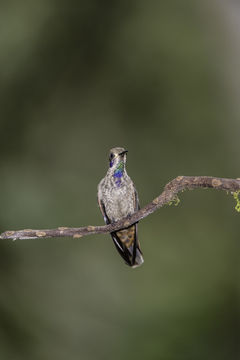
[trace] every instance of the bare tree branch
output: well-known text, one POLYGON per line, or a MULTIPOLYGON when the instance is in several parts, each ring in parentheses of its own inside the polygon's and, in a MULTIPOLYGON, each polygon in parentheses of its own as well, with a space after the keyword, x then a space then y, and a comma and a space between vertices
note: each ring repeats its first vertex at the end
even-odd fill
POLYGON ((40 238, 67 237, 79 238, 88 235, 110 233, 117 230, 125 228, 133 224, 146 217, 164 205, 176 201, 178 193, 188 189, 189 190, 200 188, 213 188, 219 190, 223 190, 231 192, 236 192, 240 191, 240 178, 236 179, 219 178, 215 177, 201 176, 178 176, 166 185, 162 193, 150 203, 132 215, 122 219, 118 222, 103 226, 89 226, 77 228, 59 227, 56 229, 52 229, 36 230, 28 229, 12 231, 6 231, 0 235, 0 239, 11 239, 16 240, 40 238))

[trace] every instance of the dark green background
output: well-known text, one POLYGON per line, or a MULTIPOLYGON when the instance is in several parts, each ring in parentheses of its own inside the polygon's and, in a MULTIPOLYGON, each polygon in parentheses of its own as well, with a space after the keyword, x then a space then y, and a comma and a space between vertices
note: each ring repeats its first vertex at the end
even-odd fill
MULTIPOLYGON (((160 193, 167 182, 179 175, 207 175, 239 178, 239 123, 231 88, 229 36, 224 18, 216 2, 191 0, 153 1, 131 1, 63 0, 21 1, 0 1, 0 34, 0 156, 0 231, 24 228, 47 228, 104 224, 96 202, 97 183, 106 174, 108 150, 115 145, 128 148, 128 171, 138 190, 141 205, 145 205, 160 193)), ((100 235, 76 239, 69 238, 16 241, 2 240, 0 250, 0 358, 15 360, 29 359, 84 360, 107 359, 214 360, 237 359, 239 347, 239 215, 235 210, 233 197, 222 192, 197 190, 181 194, 181 205, 162 208, 139 224, 139 236, 145 260, 143 267, 133 270, 127 267, 117 253, 109 235, 100 235)))

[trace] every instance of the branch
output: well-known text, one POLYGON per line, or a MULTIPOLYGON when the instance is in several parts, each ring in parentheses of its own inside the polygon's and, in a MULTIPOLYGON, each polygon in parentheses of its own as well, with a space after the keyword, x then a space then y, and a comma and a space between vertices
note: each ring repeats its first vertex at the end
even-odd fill
POLYGON ((236 179, 219 178, 215 177, 201 176, 178 176, 166 185, 162 193, 150 203, 130 216, 122 219, 117 222, 103 226, 90 226, 77 228, 59 227, 55 229, 36 230, 28 229, 12 231, 6 231, 0 235, 0 239, 11 239, 15 240, 20 239, 48 238, 61 237, 67 237, 80 238, 87 235, 110 233, 127 227, 146 217, 164 205, 176 201, 178 193, 188 189, 189 190, 200 188, 213 188, 219 190, 234 192, 240 191, 240 178, 236 179))

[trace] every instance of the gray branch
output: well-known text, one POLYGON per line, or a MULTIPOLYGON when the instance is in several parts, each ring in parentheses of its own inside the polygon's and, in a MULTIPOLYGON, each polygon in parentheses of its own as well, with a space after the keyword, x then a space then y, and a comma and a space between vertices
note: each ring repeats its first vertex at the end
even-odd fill
POLYGON ((229 192, 236 192, 240 191, 240 179, 232 179, 202 176, 178 176, 166 185, 162 193, 151 202, 141 209, 130 216, 122 219, 120 221, 104 226, 89 226, 77 228, 61 227, 54 229, 50 229, 36 230, 30 229, 6 231, 0 235, 0 239, 11 239, 16 240, 42 238, 69 237, 78 238, 88 235, 110 233, 127 227, 141 220, 166 204, 176 201, 178 193, 188 189, 189 190, 200 188, 211 188, 219 190, 223 190, 229 192))

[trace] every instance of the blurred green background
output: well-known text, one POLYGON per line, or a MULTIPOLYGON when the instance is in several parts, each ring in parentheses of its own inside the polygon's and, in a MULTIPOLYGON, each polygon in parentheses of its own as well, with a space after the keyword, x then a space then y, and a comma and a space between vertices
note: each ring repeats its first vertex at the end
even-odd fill
MULTIPOLYGON (((142 207, 160 193, 164 185, 177 175, 206 175, 239 178, 239 133, 240 129, 238 96, 239 62, 236 34, 236 17, 240 12, 238 2, 214 0, 131 1, 63 0, 21 1, 11 0, 0 3, 0 135, 0 191, 1 197, 0 220, 1 231, 26 228, 47 228, 104 224, 96 200, 97 184, 105 174, 108 166, 108 150, 115 145, 128 148, 128 172, 137 187, 142 207)), ((2 241, 0 245, 0 358, 5 360, 80 359, 88 360, 103 359, 217 360, 237 359, 239 355, 239 243, 239 215, 235 210, 233 197, 222 192, 198 190, 182 194, 180 206, 163 208, 139 223, 139 236, 145 260, 144 266, 134 270, 127 267, 118 254, 109 235, 99 235, 77 239, 66 238, 41 240, 2 241)))

